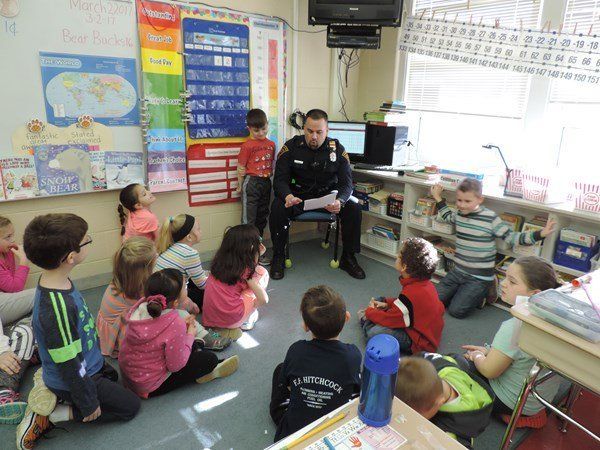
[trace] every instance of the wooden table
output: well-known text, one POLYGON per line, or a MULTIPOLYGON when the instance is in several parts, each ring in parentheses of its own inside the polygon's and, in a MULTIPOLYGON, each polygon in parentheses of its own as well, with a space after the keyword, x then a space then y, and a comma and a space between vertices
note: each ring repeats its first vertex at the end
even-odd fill
POLYGON ((565 420, 580 428, 594 439, 600 442, 600 438, 571 418, 569 414, 574 398, 567 402, 567 414, 557 409, 547 401, 539 396, 534 387, 549 378, 552 374, 557 373, 568 379, 577 385, 594 392, 600 395, 600 344, 595 344, 584 339, 533 315, 530 311, 527 302, 511 308, 511 314, 522 321, 518 343, 519 347, 534 358, 536 362, 524 384, 523 388, 502 442, 502 449, 508 449, 515 426, 516 421, 521 413, 527 397, 531 394, 543 404, 565 420), (547 369, 550 373, 537 379, 541 369, 547 369))
MULTIPOLYGON (((389 426, 408 439, 406 443, 399 448, 403 450, 417 449, 422 450, 440 450, 444 449, 453 450, 465 449, 465 447, 413 410, 407 405, 394 397, 392 408, 392 417, 389 426)), ((327 415, 330 419, 341 412, 348 412, 346 417, 303 442, 291 448, 296 449, 302 449, 320 440, 325 436, 357 416, 358 404, 358 398, 327 415)), ((319 419, 306 427, 270 446, 267 450, 274 450, 281 449, 315 427, 323 419, 319 419)))

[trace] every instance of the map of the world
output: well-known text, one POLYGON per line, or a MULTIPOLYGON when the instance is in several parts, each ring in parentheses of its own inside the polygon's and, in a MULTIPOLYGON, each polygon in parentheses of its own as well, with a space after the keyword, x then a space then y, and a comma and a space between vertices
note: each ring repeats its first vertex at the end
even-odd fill
POLYGON ((62 72, 50 80, 46 87, 46 96, 47 100, 53 108, 55 117, 63 117, 76 118, 84 114, 88 114, 95 118, 122 117, 130 113, 135 107, 137 102, 135 89, 128 81, 119 75, 95 73, 62 72))

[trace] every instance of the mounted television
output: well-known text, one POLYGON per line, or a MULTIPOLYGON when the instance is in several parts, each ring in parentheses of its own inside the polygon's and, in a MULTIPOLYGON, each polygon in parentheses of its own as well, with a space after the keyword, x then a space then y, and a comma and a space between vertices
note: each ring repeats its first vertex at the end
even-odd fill
POLYGON ((346 24, 374 24, 383 26, 400 27, 403 0, 309 0, 308 20, 310 25, 324 25, 345 23, 346 24))

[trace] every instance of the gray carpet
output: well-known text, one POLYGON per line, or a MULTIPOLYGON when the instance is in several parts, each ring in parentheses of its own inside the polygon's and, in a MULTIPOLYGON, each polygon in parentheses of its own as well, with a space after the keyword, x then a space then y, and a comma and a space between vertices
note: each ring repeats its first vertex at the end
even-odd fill
MULTIPOLYGON (((342 341, 355 343, 363 350, 365 342, 361 335, 355 313, 367 303, 371 296, 396 295, 398 291, 397 274, 393 268, 364 257, 358 257, 368 275, 366 280, 355 280, 342 271, 330 269, 328 265, 331 253, 320 248, 318 240, 292 244, 291 253, 294 264, 283 280, 270 282, 269 289, 270 303, 263 309, 255 329, 247 333, 251 339, 244 339, 220 354, 225 355, 239 354, 241 367, 233 376, 203 385, 190 385, 161 397, 143 401, 139 415, 129 423, 60 424, 65 428, 52 430, 46 439, 40 441, 39 448, 69 449, 73 448, 122 449, 164 448, 193 449, 203 448, 222 449, 261 449, 273 443, 274 430, 268 412, 272 370, 284 357, 288 347, 296 340, 307 338, 300 325, 301 319, 298 311, 301 295, 308 288, 317 284, 328 284, 343 295, 353 316, 341 335, 342 341)), ((461 321, 446 316, 446 323, 440 352, 456 352, 461 344, 490 342, 500 323, 508 317, 508 313, 493 307, 488 307, 461 321)), ((494 420, 476 442, 475 449, 497 449, 506 425, 494 420)), ((91 311, 97 312, 104 288, 97 288, 83 292, 91 311)), ((14 442, 16 426, 0 426, 1 448, 10 448, 7 443, 14 442)), ((31 386, 32 370, 27 373, 22 391, 27 393, 31 386)))

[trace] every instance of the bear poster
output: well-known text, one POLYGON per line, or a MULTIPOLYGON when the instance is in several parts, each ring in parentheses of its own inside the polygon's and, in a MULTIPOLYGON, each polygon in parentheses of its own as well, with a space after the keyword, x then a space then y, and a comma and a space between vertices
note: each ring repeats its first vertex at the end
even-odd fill
POLYGON ((45 145, 34 147, 35 164, 37 172, 40 195, 52 195, 85 192, 93 191, 93 184, 89 149, 87 145, 45 145))

